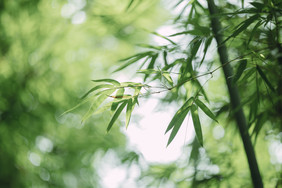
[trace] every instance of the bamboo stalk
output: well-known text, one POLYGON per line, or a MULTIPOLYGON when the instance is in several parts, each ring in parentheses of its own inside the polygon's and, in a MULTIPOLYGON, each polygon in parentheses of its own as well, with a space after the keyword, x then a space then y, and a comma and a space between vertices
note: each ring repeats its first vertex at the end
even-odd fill
MULTIPOLYGON (((229 92, 231 104, 233 109, 241 108, 235 112, 235 119, 240 132, 241 137, 244 147, 248 162, 252 180, 254 187, 258 188, 262 188, 263 184, 261 176, 259 170, 254 150, 248 131, 246 119, 243 111, 240 105, 240 98, 239 93, 237 87, 232 84, 232 77, 233 73, 231 65, 227 64, 226 66, 222 66, 229 92)), ((228 59, 228 54, 226 46, 223 42, 222 27, 218 17, 216 17, 217 13, 217 8, 213 0, 207 0, 211 19, 211 27, 214 35, 217 42, 218 48, 218 52, 220 59, 222 65, 226 64, 229 60, 228 59)))

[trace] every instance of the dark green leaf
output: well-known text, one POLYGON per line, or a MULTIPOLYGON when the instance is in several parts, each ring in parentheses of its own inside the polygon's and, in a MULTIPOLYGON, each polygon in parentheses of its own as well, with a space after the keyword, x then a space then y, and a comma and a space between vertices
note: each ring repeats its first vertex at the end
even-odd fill
POLYGON ((164 51, 163 54, 163 58, 165 66, 168 66, 167 57, 167 51, 164 51))
POLYGON ((198 99, 196 99, 195 102, 198 106, 199 107, 200 107, 203 112, 212 119, 218 123, 218 120, 217 122, 216 117, 204 103, 198 99))
POLYGON ((235 31, 228 37, 222 42, 224 43, 230 39, 230 38, 234 37, 234 38, 238 35, 243 31, 246 30, 247 27, 251 25, 254 21, 259 20, 257 19, 261 16, 258 14, 255 15, 242 22, 237 26, 235 31))
POLYGON ((251 41, 254 35, 257 30, 258 27, 264 23, 262 21, 258 21, 256 25, 254 27, 251 33, 247 44, 249 44, 251 41))
POLYGON ((170 39, 156 32, 151 32, 151 33, 164 39, 168 41, 174 45, 178 45, 170 39))
POLYGON ((198 140, 200 145, 203 146, 203 139, 201 126, 198 114, 197 106, 193 104, 191 107, 192 120, 193 120, 194 127, 196 134, 196 136, 198 140))
POLYGON ((126 101, 122 103, 118 108, 114 114, 109 124, 108 123, 107 131, 108 133, 119 116, 126 105, 127 103, 127 101, 126 101))
POLYGON ((203 57, 200 63, 201 66, 204 60, 208 49, 212 41, 213 37, 211 36, 209 37, 205 40, 205 46, 203 51, 204 53, 203 57))
POLYGON ((174 124, 175 124, 173 128, 169 138, 168 141, 167 146, 172 142, 179 130, 186 116, 189 111, 189 107, 185 109, 184 110, 184 111, 178 115, 176 120, 174 124))
POLYGON ((257 64, 257 69, 259 74, 260 74, 261 77, 271 90, 274 92, 275 90, 271 83, 270 82, 267 78, 266 76, 258 65, 257 64))
POLYGON ((246 68, 247 64, 247 60, 245 59, 242 60, 238 63, 240 63, 236 71, 236 73, 233 79, 233 84, 234 84, 238 81, 241 76, 243 72, 246 68))

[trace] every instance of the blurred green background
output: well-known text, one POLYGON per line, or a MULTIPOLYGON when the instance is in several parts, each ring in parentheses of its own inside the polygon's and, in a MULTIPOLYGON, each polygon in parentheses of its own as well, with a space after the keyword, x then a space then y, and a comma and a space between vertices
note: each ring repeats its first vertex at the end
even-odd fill
POLYGON ((111 149, 121 153, 125 153, 126 138, 119 130, 118 125, 114 127, 110 134, 106 134, 106 125, 111 114, 107 112, 92 117, 86 122, 81 123, 83 113, 88 110, 88 105, 84 106, 75 112, 60 116, 63 112, 76 105, 81 97, 92 85, 90 80, 110 76, 108 69, 116 63, 118 59, 129 55, 134 52, 134 45, 139 41, 146 41, 147 33, 140 31, 140 27, 154 30, 164 18, 153 16, 162 14, 163 9, 157 8, 156 2, 145 1, 132 11, 125 11, 128 1, 78 0, 0 0, 0 7, 0 188, 16 187, 99 187, 99 176, 94 164, 96 153, 104 154, 107 150, 111 149))

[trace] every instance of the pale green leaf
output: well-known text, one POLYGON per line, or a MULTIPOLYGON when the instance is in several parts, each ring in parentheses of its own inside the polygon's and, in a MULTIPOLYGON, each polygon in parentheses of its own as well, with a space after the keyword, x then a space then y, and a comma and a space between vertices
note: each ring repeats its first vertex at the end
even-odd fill
POLYGON ((126 129, 127 129, 129 124, 132 112, 134 107, 132 103, 132 99, 129 99, 128 102, 126 112, 126 129))
POLYGON ((94 82, 107 82, 113 84, 117 86, 121 85, 120 84, 119 82, 113 79, 100 79, 96 80, 91 80, 94 82))

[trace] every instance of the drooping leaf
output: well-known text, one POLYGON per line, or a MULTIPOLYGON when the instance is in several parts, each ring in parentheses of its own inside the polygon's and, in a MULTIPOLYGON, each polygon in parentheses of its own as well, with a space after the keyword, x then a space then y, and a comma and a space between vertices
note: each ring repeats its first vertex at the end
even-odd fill
POLYGON ((247 64, 247 60, 246 59, 242 59, 244 60, 241 60, 239 65, 237 69, 234 77, 232 82, 233 82, 234 85, 239 79, 246 68, 247 64))
POLYGON ((167 51, 163 51, 163 58, 165 66, 168 66, 167 55, 167 51))
POLYGON ((98 96, 100 97, 96 97, 89 109, 86 113, 82 118, 82 122, 83 122, 89 118, 90 116, 94 114, 99 107, 108 97, 110 95, 115 91, 113 90, 109 90, 105 92, 103 93, 105 94, 98 96))
POLYGON ((126 129, 127 129, 129 124, 132 112, 134 107, 132 103, 132 100, 134 99, 129 99, 128 102, 126 112, 126 129))
POLYGON ((160 50, 164 47, 162 46, 155 46, 147 44, 137 44, 137 46, 145 48, 154 49, 156 50, 160 50))
POLYGON ((108 133, 119 116, 126 105, 127 103, 127 101, 126 101, 122 103, 118 108, 114 114, 109 124, 108 123, 107 131, 108 133))
POLYGON ((198 140, 200 145, 203 146, 203 139, 201 125, 198 114, 198 110, 196 105, 192 104, 191 109, 192 118, 194 126, 195 132, 196 132, 196 136, 198 140))
POLYGON ((191 48, 190 47, 191 51, 191 52, 190 56, 191 54, 191 59, 193 59, 196 55, 200 46, 202 42, 202 38, 198 37, 196 37, 190 42, 191 48))
POLYGON ((179 118, 179 116, 180 118, 183 112, 184 114, 186 108, 187 109, 191 104, 193 100, 193 97, 192 97, 188 99, 175 114, 171 121, 170 122, 165 132, 165 134, 174 127, 175 124, 179 118))
POLYGON ((258 71, 258 73, 259 73, 261 77, 271 90, 274 92, 275 90, 271 83, 267 78, 266 76, 258 65, 256 66, 258 67, 256 67, 258 71))
POLYGON ((248 70, 246 70, 246 73, 239 82, 242 83, 246 82, 246 80, 252 76, 256 71, 256 68, 251 68, 248 70))
POLYGON ((196 99, 195 102, 196 103, 198 107, 200 107, 203 112, 212 119, 218 123, 218 120, 217 122, 216 117, 211 111, 203 102, 198 99, 196 99))
POLYGON ((156 32, 151 32, 151 33, 164 39, 170 42, 171 44, 176 45, 178 45, 170 39, 156 32))
POLYGON ((129 10, 132 5, 134 1, 135 0, 130 0, 130 1, 126 9, 126 11, 129 10))
MULTIPOLYGON (((147 68, 147 71, 149 69, 153 69, 157 58, 158 56, 158 54, 154 54, 156 55, 153 55, 149 64, 147 68)), ((146 79, 147 79, 149 75, 147 73, 144 78, 144 81, 146 81, 146 79)))
POLYGON ((251 33, 247 44, 249 44, 251 41, 256 32, 258 27, 263 24, 263 21, 258 21, 256 25, 254 27, 251 33))
POLYGON ((203 52, 204 52, 203 57, 200 63, 201 66, 206 56, 207 52, 208 49, 212 41, 213 37, 211 36, 209 37, 205 40, 205 46, 203 52))
POLYGON ((175 122, 174 124, 175 124, 173 128, 169 138, 168 141, 167 146, 172 142, 179 130, 186 116, 189 111, 189 107, 185 109, 184 110, 184 111, 178 115, 178 117, 175 122))
POLYGON ((91 80, 94 82, 107 82, 113 84, 117 86, 121 85, 120 84, 119 82, 113 79, 100 79, 96 80, 91 80))
POLYGON ((110 89, 108 88, 112 88, 115 86, 108 84, 103 84, 96 86, 92 88, 85 94, 80 98, 82 99, 86 98, 89 94, 97 90, 105 88, 110 89))
POLYGON ((137 70, 137 73, 152 74, 156 74, 159 73, 159 70, 151 69, 140 69, 142 70, 137 70))

